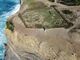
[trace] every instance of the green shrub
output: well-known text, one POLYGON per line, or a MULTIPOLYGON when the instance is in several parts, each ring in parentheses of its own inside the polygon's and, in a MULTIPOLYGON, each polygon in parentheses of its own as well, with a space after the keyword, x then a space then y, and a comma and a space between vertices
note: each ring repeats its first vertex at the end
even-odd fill
POLYGON ((7 29, 11 30, 13 33, 14 29, 14 24, 10 21, 9 21, 5 24, 7 25, 7 29))

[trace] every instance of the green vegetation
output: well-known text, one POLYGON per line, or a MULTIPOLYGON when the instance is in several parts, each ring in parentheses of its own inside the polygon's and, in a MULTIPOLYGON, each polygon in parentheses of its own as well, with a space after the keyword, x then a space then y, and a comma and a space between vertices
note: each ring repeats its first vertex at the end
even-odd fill
POLYGON ((80 5, 80 0, 62 0, 65 2, 61 2, 67 5, 80 5))
POLYGON ((79 5, 80 5, 80 0, 76 0, 76 4, 79 5))
POLYGON ((63 10, 61 11, 65 14, 72 14, 72 11, 68 10, 63 10))
MULTIPOLYGON (((71 0, 72 4, 73 3, 77 5, 79 5, 80 4, 80 0, 71 0)), ((66 0, 66 1, 67 1, 68 0, 66 0)), ((70 0, 69 0, 69 1, 70 1, 70 0)))
POLYGON ((62 27, 67 27, 68 25, 61 17, 53 8, 49 8, 42 3, 40 2, 36 3, 32 3, 31 5, 33 6, 29 8, 31 9, 25 10, 27 11, 22 14, 22 15, 24 19, 24 21, 25 21, 27 26, 30 27, 43 28, 41 27, 49 28, 62 27))
POLYGON ((73 23, 75 21, 77 17, 75 13, 72 12, 74 11, 66 10, 62 10, 62 12, 67 19, 68 19, 70 23, 73 23))
POLYGON ((9 21, 5 24, 7 25, 7 29, 11 30, 13 33, 14 29, 14 24, 10 21, 9 21))
POLYGON ((27 2, 24 2, 29 4, 29 8, 22 14, 23 19, 25 23, 28 28, 33 28, 33 27, 37 28, 41 28, 45 27, 46 28, 50 28, 63 27, 67 27, 70 25, 65 21, 64 21, 60 15, 56 12, 54 8, 50 8, 45 5, 44 3, 33 0, 24 0, 27 2))

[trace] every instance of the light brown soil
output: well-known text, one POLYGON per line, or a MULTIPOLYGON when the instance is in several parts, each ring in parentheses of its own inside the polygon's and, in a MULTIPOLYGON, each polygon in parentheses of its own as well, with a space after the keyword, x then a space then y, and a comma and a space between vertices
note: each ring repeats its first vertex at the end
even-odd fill
MULTIPOLYGON (((24 24, 23 24, 18 15, 15 15, 17 16, 12 19, 12 20, 15 26, 15 28, 14 32, 11 32, 11 31, 7 29, 6 32, 7 36, 9 39, 9 41, 14 47, 15 52, 19 55, 22 60, 80 60, 80 46, 79 48, 80 44, 80 40, 79 42, 80 37, 79 33, 68 33, 68 29, 60 28, 56 28, 46 29, 45 32, 43 28, 39 29, 35 28, 37 29, 33 28, 25 28, 24 24)), ((23 12, 23 9, 24 11, 27 7, 23 5, 23 8, 22 6, 21 12, 23 12)))

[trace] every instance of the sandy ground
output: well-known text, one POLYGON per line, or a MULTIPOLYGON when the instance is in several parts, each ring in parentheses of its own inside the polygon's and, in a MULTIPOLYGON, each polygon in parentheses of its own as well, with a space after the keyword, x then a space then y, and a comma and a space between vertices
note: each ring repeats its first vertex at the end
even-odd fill
MULTIPOLYGON (((44 31, 43 27, 42 29, 32 28, 25 28, 24 24, 22 22, 18 16, 16 15, 17 16, 13 18, 13 22, 15 26, 15 29, 13 34, 10 30, 6 30, 7 37, 9 38, 9 42, 11 42, 11 44, 15 47, 13 48, 16 53, 18 54, 21 59, 22 60, 80 60, 80 46, 79 48, 80 44, 80 40, 79 42, 80 38, 80 35, 77 33, 69 34, 67 29, 61 28, 57 28, 47 29, 44 31)), ((11 60, 14 59, 12 60, 17 60, 17 58, 10 48, 8 51, 8 55, 9 53, 11 57, 11 60)), ((23 12, 25 9, 20 10, 23 12)), ((23 8, 25 8, 24 6, 23 4, 23 8)), ((26 6, 27 8, 27 5, 26 6)))
POLYGON ((77 33, 77 36, 73 35, 73 37, 71 34, 71 36, 68 34, 68 30, 63 28, 46 29, 44 32, 44 29, 39 29, 29 28, 25 28, 25 27, 21 20, 20 20, 18 16, 13 19, 13 20, 14 26, 15 24, 15 29, 14 33, 13 33, 8 30, 7 31, 7 35, 9 39, 9 40, 12 44, 13 45, 16 52, 20 57, 22 60, 26 60, 29 56, 31 58, 29 59, 37 60, 35 59, 44 60, 48 60, 46 59, 55 60, 55 59, 60 60, 62 59, 65 60, 63 59, 68 60, 66 59, 71 60, 77 60, 79 57, 79 53, 80 51, 77 51, 80 49, 76 47, 79 47, 79 42, 77 43, 78 42, 73 42, 75 41, 74 38, 75 36, 76 40, 79 39, 79 35, 77 33), (33 58, 33 56, 39 56, 39 58, 37 57, 33 58), (71 38, 72 36, 73 38, 73 39, 71 38))

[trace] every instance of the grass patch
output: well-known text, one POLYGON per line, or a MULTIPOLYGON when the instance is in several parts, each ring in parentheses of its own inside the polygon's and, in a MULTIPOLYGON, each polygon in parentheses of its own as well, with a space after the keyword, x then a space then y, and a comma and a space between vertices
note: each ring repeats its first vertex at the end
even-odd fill
MULTIPOLYGON (((55 9, 50 8, 46 6, 46 5, 41 2, 32 2, 32 0, 31 1, 30 8, 26 10, 27 11, 23 13, 22 16, 25 22, 28 27, 34 27, 39 28, 43 27, 47 28, 51 28, 64 27, 68 26, 68 25, 62 18, 55 10, 55 9), (38 25, 38 26, 37 27, 37 25, 38 25)), ((27 1, 28 1, 29 0, 27 0, 27 1)))

